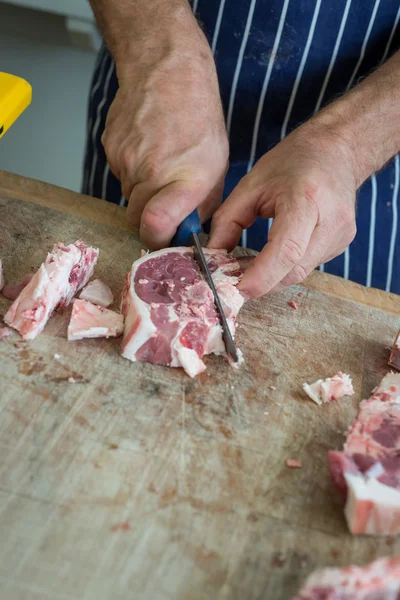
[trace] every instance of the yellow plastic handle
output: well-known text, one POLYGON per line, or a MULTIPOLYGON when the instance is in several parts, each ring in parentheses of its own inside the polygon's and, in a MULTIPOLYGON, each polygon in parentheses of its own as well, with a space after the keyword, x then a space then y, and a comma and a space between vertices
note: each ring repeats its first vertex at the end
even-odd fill
POLYGON ((22 78, 2 72, 0 72, 0 139, 30 104, 32 97, 32 88, 30 84, 22 78))

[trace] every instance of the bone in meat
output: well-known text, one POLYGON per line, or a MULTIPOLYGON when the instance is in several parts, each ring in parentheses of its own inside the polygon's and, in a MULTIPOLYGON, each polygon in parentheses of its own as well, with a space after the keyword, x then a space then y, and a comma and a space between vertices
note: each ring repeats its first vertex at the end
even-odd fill
POLYGON ((68 341, 84 339, 82 338, 117 337, 122 334, 124 325, 124 320, 122 315, 110 310, 81 299, 76 299, 73 304, 73 308, 70 321, 68 328, 68 341))
POLYGON ((61 309, 68 305, 77 291, 83 287, 92 275, 99 253, 98 249, 89 247, 80 240, 67 246, 61 243, 55 245, 52 251, 28 284, 21 292, 4 317, 4 321, 19 332, 24 339, 34 339, 42 330, 55 309, 61 309))
MULTIPOLYGON (((143 361, 175 367, 182 367, 192 377, 204 371, 206 367, 202 359, 204 355, 212 353, 220 354, 225 351, 222 335, 222 331, 211 290, 201 274, 198 266, 193 257, 193 249, 186 247, 165 249, 145 255, 133 264, 131 272, 127 275, 122 300, 122 311, 125 317, 125 326, 122 347, 122 356, 133 361, 143 361)), ((203 249, 231 331, 234 335, 237 315, 244 301, 236 287, 242 275, 238 261, 224 250, 203 249)))
POLYGON ((349 529, 354 534, 388 535, 400 533, 400 374, 388 373, 370 398, 361 402, 358 414, 350 429, 342 452, 329 451, 329 466, 333 483, 340 492, 345 502, 345 514, 349 529))

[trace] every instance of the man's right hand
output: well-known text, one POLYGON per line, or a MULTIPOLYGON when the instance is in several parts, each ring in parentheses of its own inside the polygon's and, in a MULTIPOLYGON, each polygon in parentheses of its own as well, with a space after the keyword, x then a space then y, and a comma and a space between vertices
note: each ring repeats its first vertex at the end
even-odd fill
POLYGON ((119 89, 109 111, 102 140, 111 170, 121 182, 123 195, 129 200, 128 218, 133 225, 139 227, 141 237, 146 244, 153 249, 167 246, 181 221, 197 207, 202 221, 210 217, 221 202, 223 185, 228 163, 228 143, 214 61, 208 43, 199 29, 186 47, 171 43, 161 56, 147 55, 139 49, 136 58, 117 64, 119 89))

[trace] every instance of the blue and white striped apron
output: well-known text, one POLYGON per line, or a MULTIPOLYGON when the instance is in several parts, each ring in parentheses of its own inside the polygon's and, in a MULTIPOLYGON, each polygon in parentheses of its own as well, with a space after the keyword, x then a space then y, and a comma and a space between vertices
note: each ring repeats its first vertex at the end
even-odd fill
MULTIPOLYGON (((208 38, 216 60, 222 99, 230 141, 230 168, 227 176, 224 194, 224 199, 260 157, 319 109, 347 90, 399 48, 400 36, 399 26, 400 10, 399 0, 194 0, 193 9, 208 38)), ((319 268, 362 284, 400 293, 400 230, 398 226, 400 167, 397 155, 386 168, 369 179, 359 190, 357 206, 357 235, 347 252, 319 268)), ((101 49, 94 74, 89 102, 87 143, 84 174, 83 192, 116 203, 125 204, 119 183, 110 171, 101 142, 106 116, 117 89, 117 81, 113 62, 106 48, 101 49)), ((260 251, 268 237, 268 221, 258 219, 243 237, 243 244, 260 251)))

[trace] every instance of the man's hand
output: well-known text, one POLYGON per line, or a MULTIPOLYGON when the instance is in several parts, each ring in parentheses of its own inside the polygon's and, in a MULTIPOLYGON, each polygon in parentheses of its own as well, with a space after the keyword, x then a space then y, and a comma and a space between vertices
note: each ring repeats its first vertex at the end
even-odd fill
POLYGON ((209 218, 220 204, 228 160, 229 149, 214 61, 210 48, 192 13, 187 0, 116 0, 111 3, 106 0, 90 0, 116 62, 119 89, 107 116, 106 127, 102 138, 110 168, 121 182, 123 195, 129 200, 128 218, 133 225, 139 227, 142 240, 153 249, 166 246, 185 217, 198 207, 201 220, 209 218))
POLYGON ((258 216, 266 218, 274 217, 267 244, 245 273, 238 287, 246 297, 256 297, 302 281, 314 268, 342 253, 355 236, 355 198, 357 189, 365 179, 384 165, 400 148, 400 51, 385 64, 347 94, 333 103, 295 131, 264 156, 238 185, 213 218, 209 247, 232 249, 238 242, 243 229, 248 228, 258 216))
POLYGON ((129 200, 128 218, 133 225, 140 227, 141 238, 152 248, 162 247, 168 244, 182 220, 197 206, 202 220, 211 217, 221 201, 223 184, 228 162, 228 144, 212 57, 205 51, 198 57, 179 56, 172 54, 163 58, 159 64, 143 67, 132 65, 132 74, 119 80, 120 89, 109 111, 102 140, 111 169, 121 182, 123 195, 129 200))
POLYGON ((323 131, 318 132, 310 122, 294 132, 272 150, 261 158, 249 174, 243 178, 236 188, 214 216, 209 244, 210 247, 232 249, 238 242, 243 230, 251 225, 257 216, 274 219, 269 235, 269 241, 254 262, 246 271, 238 288, 246 295, 256 297, 302 281, 315 267, 343 252, 355 235, 355 204, 356 182, 346 151, 337 140, 330 139, 323 131))

